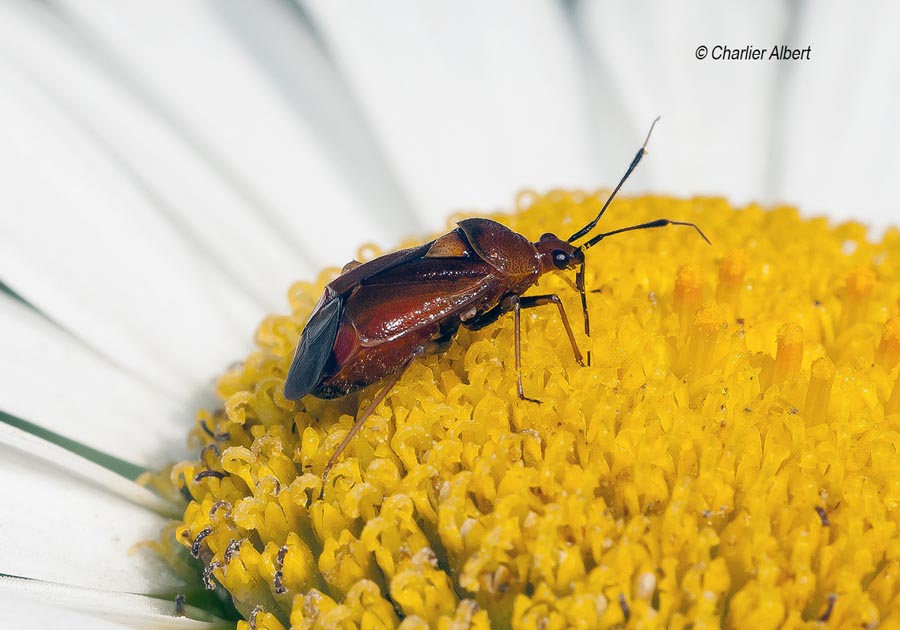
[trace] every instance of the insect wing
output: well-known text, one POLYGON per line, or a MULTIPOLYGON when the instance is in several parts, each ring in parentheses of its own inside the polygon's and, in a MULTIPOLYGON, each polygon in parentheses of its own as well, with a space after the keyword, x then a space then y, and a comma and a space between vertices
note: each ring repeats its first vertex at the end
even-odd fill
POLYGON ((372 276, 397 267, 408 261, 420 258, 427 252, 432 243, 412 248, 396 251, 379 257, 355 267, 340 275, 329 284, 329 288, 337 295, 345 295, 372 276))
POLYGON ((362 344, 369 347, 397 339, 448 317, 461 314, 480 303, 496 286, 494 280, 495 270, 481 260, 473 260, 422 258, 369 277, 361 286, 348 296, 345 306, 348 319, 353 322, 362 344))
POLYGON ((285 382, 284 394, 287 399, 296 400, 311 392, 320 382, 332 353, 334 342, 337 335, 343 309, 343 299, 337 295, 313 313, 303 331, 285 382))

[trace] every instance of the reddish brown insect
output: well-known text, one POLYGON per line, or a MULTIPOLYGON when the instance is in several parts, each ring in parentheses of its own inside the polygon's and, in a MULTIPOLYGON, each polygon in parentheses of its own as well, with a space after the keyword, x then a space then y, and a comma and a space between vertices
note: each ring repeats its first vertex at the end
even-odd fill
POLYGON ((308 394, 323 398, 338 398, 383 379, 388 379, 330 458, 323 474, 323 479, 358 430, 416 357, 445 350, 461 325, 474 331, 495 322, 500 315, 512 311, 514 315, 515 359, 519 399, 539 402, 524 396, 521 373, 521 309, 556 304, 579 365, 585 365, 560 299, 556 294, 522 296, 544 273, 576 268, 576 286, 581 296, 585 333, 590 334, 584 282, 585 268, 584 252, 609 236, 629 231, 675 225, 693 226, 708 241, 696 224, 662 219, 598 234, 576 248, 572 243, 590 233, 644 154, 649 135, 595 219, 564 241, 552 234, 545 234, 535 243, 494 221, 477 217, 460 221, 456 229, 425 245, 392 253, 362 264, 354 262, 347 265, 340 276, 327 285, 303 332, 284 385, 285 398, 298 399, 308 394))

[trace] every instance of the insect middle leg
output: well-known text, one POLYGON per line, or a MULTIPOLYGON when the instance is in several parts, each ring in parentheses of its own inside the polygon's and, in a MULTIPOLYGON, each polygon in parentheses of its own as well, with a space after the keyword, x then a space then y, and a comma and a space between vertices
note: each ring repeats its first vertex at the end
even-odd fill
POLYGON ((514 316, 515 361, 517 376, 517 392, 520 399, 535 402, 541 401, 525 396, 523 391, 521 365, 521 310, 552 303, 557 305, 563 323, 568 335, 573 351, 576 360, 580 366, 585 367, 582 355, 575 340, 574 335, 560 298, 555 294, 521 297, 517 295, 512 295, 504 299, 499 307, 503 310, 513 310, 514 316))
POLYGON ((510 305, 514 312, 514 319, 515 363, 517 378, 517 389, 518 397, 522 400, 526 400, 531 402, 540 403, 540 400, 524 396, 522 380, 521 361, 521 319, 522 299, 516 294, 505 299, 500 305, 509 309, 510 305))

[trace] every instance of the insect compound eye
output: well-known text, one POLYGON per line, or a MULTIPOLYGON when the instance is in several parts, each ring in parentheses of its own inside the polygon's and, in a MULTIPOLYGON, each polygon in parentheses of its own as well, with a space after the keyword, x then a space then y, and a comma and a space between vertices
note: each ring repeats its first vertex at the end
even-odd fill
POLYGON ((569 260, 569 255, 565 252, 561 250, 554 250, 552 254, 554 265, 559 269, 564 269, 568 266, 569 260))

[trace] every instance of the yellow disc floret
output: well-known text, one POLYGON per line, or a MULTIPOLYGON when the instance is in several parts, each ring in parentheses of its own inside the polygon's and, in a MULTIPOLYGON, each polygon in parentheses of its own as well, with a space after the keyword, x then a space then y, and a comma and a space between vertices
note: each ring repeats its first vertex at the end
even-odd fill
MULTIPOLYGON (((291 314, 266 318, 256 335, 258 350, 219 379, 222 410, 200 413, 195 437, 202 448, 197 459, 174 467, 174 481, 191 499, 177 537, 203 564, 206 587, 226 590, 244 619, 238 627, 263 629, 498 628, 703 628, 900 627, 900 232, 891 229, 878 244, 867 241, 862 226, 801 219, 793 209, 731 208, 723 199, 650 197, 616 200, 603 220, 605 231, 662 217, 699 224, 713 244, 673 227, 612 237, 588 252, 586 282, 592 328, 590 337, 576 330, 577 343, 594 358, 588 368, 577 365, 556 307, 529 309, 523 316, 522 364, 525 390, 542 404, 517 398, 512 316, 476 332, 462 331, 445 353, 416 360, 354 438, 322 488, 325 464, 379 386, 337 400, 285 400, 282 385, 301 331, 324 287, 340 270, 326 270, 315 283, 297 283, 289 292, 291 314)), ((567 235, 593 218, 606 195, 558 191, 520 196, 516 213, 494 217, 532 240, 549 231, 567 235)), ((532 292, 559 294, 572 322, 580 321, 581 299, 566 278, 549 273, 532 292)))

